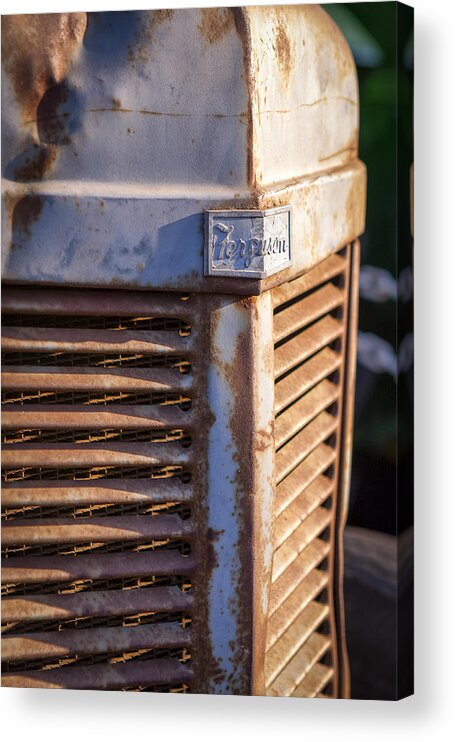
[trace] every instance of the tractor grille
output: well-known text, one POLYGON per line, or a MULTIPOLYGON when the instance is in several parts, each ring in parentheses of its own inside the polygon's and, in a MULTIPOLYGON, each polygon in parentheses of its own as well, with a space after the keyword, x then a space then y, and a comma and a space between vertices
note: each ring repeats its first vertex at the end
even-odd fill
POLYGON ((265 668, 267 695, 307 697, 317 696, 332 697, 337 696, 337 636, 333 586, 340 437, 344 362, 349 283, 350 247, 326 259, 307 274, 274 290, 276 493, 274 520, 274 551, 265 668))
POLYGON ((5 288, 3 294, 3 371, 2 636, 3 685, 20 686, 184 692, 192 690, 193 642, 197 548, 195 467, 200 457, 194 395, 196 385, 193 358, 198 340, 198 306, 195 297, 133 292, 5 288))

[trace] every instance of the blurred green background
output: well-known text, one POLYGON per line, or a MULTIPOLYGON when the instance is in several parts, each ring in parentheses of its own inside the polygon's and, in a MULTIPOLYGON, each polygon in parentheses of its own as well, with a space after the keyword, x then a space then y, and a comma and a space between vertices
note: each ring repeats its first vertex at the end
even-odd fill
MULTIPOLYGON (((393 2, 328 4, 323 6, 342 30, 351 47, 358 69, 360 105, 360 129, 359 154, 368 171, 366 230, 362 238, 362 264, 385 269, 398 284, 403 270, 412 263, 412 244, 410 236, 410 170, 413 154, 412 97, 413 89, 413 16, 403 5, 393 2)), ((373 373, 359 362, 357 382, 353 475, 349 523, 396 534, 398 524, 395 497, 396 457, 399 436, 400 453, 403 457, 412 456, 413 430, 408 408, 412 402, 412 377, 398 379, 398 390, 403 393, 403 403, 397 411, 397 382, 390 373, 373 373)), ((405 335, 412 330, 412 300, 401 306, 393 299, 379 302, 369 300, 361 293, 359 311, 359 329, 361 333, 372 333, 389 344, 396 354, 405 335)))
POLYGON ((359 316, 359 340, 351 494, 345 540, 345 585, 346 629, 353 698, 395 699, 410 694, 413 687, 413 594, 412 571, 413 543, 413 349, 412 241, 410 225, 410 170, 413 158, 413 11, 407 6, 393 2, 331 4, 323 6, 342 30, 350 45, 357 65, 360 102, 360 128, 359 155, 368 168, 366 231, 362 238, 359 316))

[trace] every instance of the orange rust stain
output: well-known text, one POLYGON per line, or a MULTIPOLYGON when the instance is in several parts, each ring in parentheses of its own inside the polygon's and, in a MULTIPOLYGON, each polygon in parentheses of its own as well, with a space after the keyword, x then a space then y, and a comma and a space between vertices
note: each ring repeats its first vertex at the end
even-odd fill
POLYGON ((136 45, 130 45, 128 49, 128 60, 134 70, 137 63, 145 65, 149 62, 150 56, 150 48, 156 28, 161 24, 170 21, 174 15, 174 10, 168 9, 159 9, 145 13, 146 19, 142 23, 138 35, 138 39, 136 45))
POLYGON ((286 26, 282 20, 278 20, 275 31, 275 39, 273 45, 276 58, 282 74, 286 82, 288 82, 292 66, 292 55, 291 44, 287 32, 286 26))
POLYGON ((344 209, 344 216, 346 221, 350 226, 350 230, 352 234, 352 240, 364 231, 365 221, 366 187, 365 189, 365 176, 363 177, 357 177, 353 178, 348 193, 344 209))
POLYGON ((231 8, 207 8, 201 10, 201 21, 198 28, 205 41, 209 44, 215 44, 219 42, 234 25, 234 17, 231 8))
POLYGON ((60 82, 65 78, 74 56, 81 45, 87 23, 87 13, 62 13, 60 14, 14 15, 4 17, 2 25, 2 60, 6 71, 11 79, 17 100, 20 106, 24 122, 36 119, 37 106, 49 87, 60 82))
POLYGON ((64 120, 68 117, 68 113, 60 113, 60 107, 68 100, 69 94, 69 89, 66 81, 50 86, 41 100, 37 108, 37 114, 38 134, 41 141, 50 144, 62 145, 70 143, 70 138, 66 130, 64 120))
POLYGON ((122 104, 120 99, 118 98, 114 98, 113 97, 112 102, 113 109, 120 109, 122 108, 122 104))
MULTIPOLYGON (((14 207, 13 214, 13 228, 29 235, 31 234, 31 227, 32 223, 38 220, 43 208, 43 198, 40 196, 26 196, 19 200, 14 207)), ((13 242, 12 246, 14 249, 15 245, 13 242)))
POLYGON ((49 146, 34 144, 32 153, 19 165, 15 168, 14 175, 15 179, 20 182, 31 182, 41 180, 45 174, 51 167, 57 156, 57 151, 55 146, 49 146))

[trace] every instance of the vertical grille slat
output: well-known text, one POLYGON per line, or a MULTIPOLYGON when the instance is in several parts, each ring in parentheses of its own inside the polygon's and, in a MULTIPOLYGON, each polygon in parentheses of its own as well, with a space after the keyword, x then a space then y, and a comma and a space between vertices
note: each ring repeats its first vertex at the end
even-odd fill
POLYGON ((349 306, 350 247, 348 246, 299 278, 274 290, 276 489, 274 512, 274 551, 267 632, 266 673, 267 693, 271 695, 311 696, 322 692, 330 697, 337 696, 337 633, 333 587, 339 461, 347 321, 349 306))
POLYGON ((196 555, 193 472, 197 455, 197 423, 193 396, 197 385, 191 359, 198 346, 198 305, 192 297, 99 291, 6 288, 3 295, 3 517, 3 679, 4 685, 191 692, 196 555))

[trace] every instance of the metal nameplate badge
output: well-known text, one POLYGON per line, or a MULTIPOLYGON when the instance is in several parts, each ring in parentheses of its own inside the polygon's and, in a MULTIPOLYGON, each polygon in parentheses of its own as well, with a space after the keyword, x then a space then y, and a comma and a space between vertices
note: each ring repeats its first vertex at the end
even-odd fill
POLYGON ((290 206, 285 206, 264 210, 205 211, 205 275, 227 276, 232 277, 265 278, 291 265, 290 224, 290 206))

